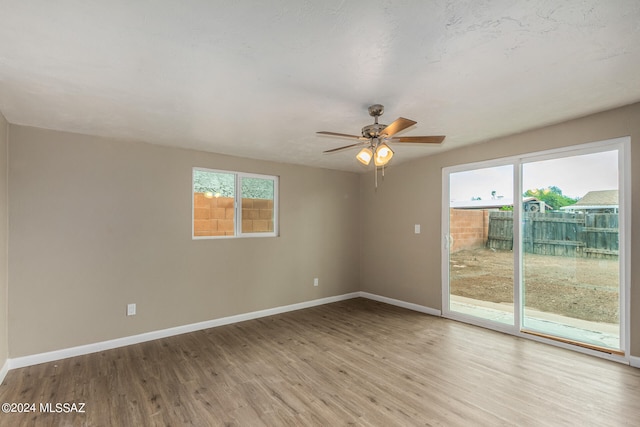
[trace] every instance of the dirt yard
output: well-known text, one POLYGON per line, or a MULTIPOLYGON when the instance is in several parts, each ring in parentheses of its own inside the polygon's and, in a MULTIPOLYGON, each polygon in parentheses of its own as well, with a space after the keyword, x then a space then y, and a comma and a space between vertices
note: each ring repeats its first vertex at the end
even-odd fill
MULTIPOLYGON (((525 285, 525 303, 527 307, 580 319, 608 323, 618 323, 618 261, 609 259, 571 258, 531 254, 526 253, 523 270, 525 285)), ((460 250, 450 256, 451 294, 492 302, 513 302, 513 253, 509 251, 497 251, 490 249, 460 250)))

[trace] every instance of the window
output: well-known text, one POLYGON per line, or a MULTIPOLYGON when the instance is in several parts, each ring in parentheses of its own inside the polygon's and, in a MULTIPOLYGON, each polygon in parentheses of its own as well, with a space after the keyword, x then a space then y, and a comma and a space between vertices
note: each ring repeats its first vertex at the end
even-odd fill
POLYGON ((265 236, 277 236, 277 205, 278 177, 272 176, 197 168, 193 168, 193 220, 192 235, 193 239, 265 236))

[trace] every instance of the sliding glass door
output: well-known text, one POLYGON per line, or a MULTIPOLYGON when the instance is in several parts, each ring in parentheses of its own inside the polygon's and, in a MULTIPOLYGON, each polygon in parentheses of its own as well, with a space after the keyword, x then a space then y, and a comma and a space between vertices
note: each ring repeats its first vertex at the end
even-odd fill
POLYGON ((528 332, 557 337, 569 341, 607 349, 620 350, 620 319, 619 204, 619 183, 618 150, 607 151, 527 162, 522 164, 522 183, 525 190, 522 205, 522 257, 523 275, 522 282, 523 316, 522 329, 528 332))
POLYGON ((624 169, 624 157, 629 145, 629 137, 610 141, 489 162, 445 168, 443 172, 443 312, 444 316, 519 335, 554 341, 615 355, 625 355, 628 314, 625 309, 628 269, 624 251, 627 246, 624 228, 628 217, 625 190, 628 178, 624 169))

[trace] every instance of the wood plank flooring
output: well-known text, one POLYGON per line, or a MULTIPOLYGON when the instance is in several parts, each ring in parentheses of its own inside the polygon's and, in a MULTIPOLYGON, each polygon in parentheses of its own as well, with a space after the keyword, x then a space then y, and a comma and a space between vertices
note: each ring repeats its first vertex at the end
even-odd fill
POLYGON ((86 403, 85 413, 52 413, 0 414, 0 425, 174 426, 193 425, 266 426, 292 425, 332 426, 347 425, 384 426, 437 425, 448 426, 529 426, 599 426, 638 425, 640 421, 640 370, 631 367, 488 330, 363 299, 356 299, 317 307, 10 371, 0 389, 0 403, 86 403))

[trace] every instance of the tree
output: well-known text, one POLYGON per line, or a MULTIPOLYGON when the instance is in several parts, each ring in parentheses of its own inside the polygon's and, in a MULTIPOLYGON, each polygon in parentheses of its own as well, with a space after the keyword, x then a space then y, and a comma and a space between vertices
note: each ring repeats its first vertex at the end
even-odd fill
POLYGON ((579 198, 573 198, 563 195, 561 189, 555 186, 549 186, 551 187, 528 190, 522 195, 525 197, 534 197, 539 200, 544 202, 555 210, 557 210, 565 206, 571 205, 577 202, 579 198))

